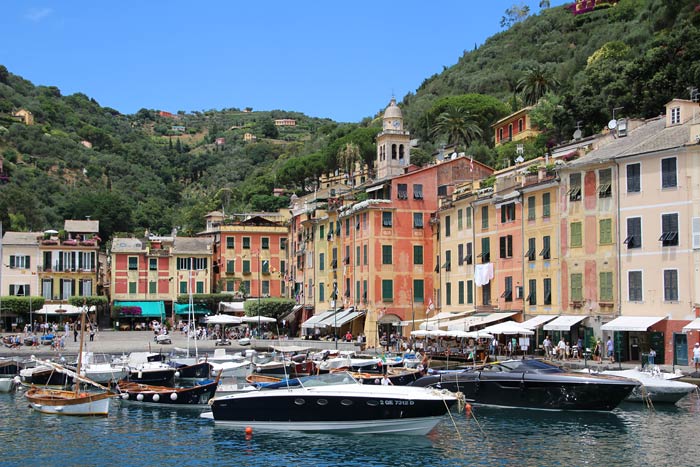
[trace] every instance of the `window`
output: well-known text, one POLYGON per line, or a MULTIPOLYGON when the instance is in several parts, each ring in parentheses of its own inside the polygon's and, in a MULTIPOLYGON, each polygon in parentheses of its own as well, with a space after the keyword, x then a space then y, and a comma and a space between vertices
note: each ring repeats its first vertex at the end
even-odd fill
POLYGON ((437 187, 437 193, 438 197, 446 197, 447 195, 447 185, 442 185, 437 187))
POLYGON ((613 301, 613 272, 599 272, 599 285, 600 283, 599 299, 600 301, 609 302, 613 301))
POLYGON ((506 276, 504 282, 504 291, 501 296, 507 302, 512 302, 513 298, 512 287, 512 276, 506 276))
POLYGON ((368 282, 365 278, 365 280, 363 280, 363 290, 362 301, 367 304, 368 282))
POLYGON ((345 250, 345 256, 343 262, 344 265, 349 265, 351 261, 350 254, 350 246, 348 245, 346 245, 345 250))
POLYGON ((325 300, 325 284, 322 282, 320 282, 318 287, 318 297, 320 302, 324 302, 325 300))
POLYGON ((363 246, 363 265, 368 265, 368 245, 366 244, 364 245, 363 246))
POLYGON ((681 108, 679 107, 673 107, 675 108, 671 108, 671 125, 681 124, 681 108))
POLYGON ((678 271, 674 269, 668 269, 663 271, 664 291, 664 301, 678 301, 678 271))
POLYGON ((541 256, 546 260, 550 259, 551 255, 550 250, 550 236, 543 236, 543 248, 541 252, 540 251, 540 256, 541 256))
POLYGON ((472 227, 472 209, 471 207, 467 207, 465 211, 466 221, 466 227, 467 229, 471 229, 472 227))
POLYGON ((489 224, 489 219, 488 212, 489 214, 488 207, 489 206, 483 206, 481 210, 482 220, 482 229, 487 229, 489 224))
POLYGON ((500 207, 501 215, 501 223, 511 222, 515 220, 515 203, 508 203, 500 207))
POLYGON ((187 281, 180 281, 179 286, 180 295, 181 294, 188 294, 187 281))
POLYGON ((149 270, 152 271, 157 271, 158 269, 158 259, 156 258, 149 258, 149 270))
POLYGON ((601 219, 599 222, 599 244, 612 244, 612 219, 601 219))
POLYGON ((466 249, 464 261, 468 264, 472 264, 473 254, 473 250, 472 243, 470 242, 466 244, 466 249))
POLYGON ((250 269, 250 260, 243 260, 242 263, 242 270, 243 274, 250 274, 251 270, 250 269))
POLYGON ((10 268, 26 269, 30 269, 30 256, 26 255, 11 255, 9 259, 10 261, 10 268))
POLYGON ((571 230, 570 235, 570 247, 582 247, 582 227, 581 222, 572 222, 570 225, 571 230))
POLYGON ((361 296, 361 290, 360 281, 358 280, 355 285, 356 285, 355 290, 355 302, 358 303, 360 302, 361 296))
POLYGON ((640 248, 642 244, 641 227, 641 217, 632 217, 626 219, 627 227, 627 232, 626 237, 623 243, 626 244, 628 249, 636 248, 640 248))
POLYGON ((544 279, 543 280, 543 303, 546 305, 551 305, 551 289, 552 291, 551 284, 551 278, 546 278, 544 279))
POLYGON ((460 232, 463 228, 463 211, 460 209, 458 209, 457 212, 457 228, 460 232))
POLYGON ((549 192, 545 193, 543 193, 542 198, 542 202, 543 206, 542 207, 543 211, 542 214, 543 218, 549 218, 550 216, 550 202, 551 196, 549 192))
POLYGON ((575 173, 570 175, 569 186, 569 191, 567 192, 570 201, 581 201, 581 173, 575 173))
POLYGON ((280 260, 280 272, 281 274, 285 274, 286 272, 286 263, 284 260, 280 260))
POLYGON ((225 283, 225 291, 230 292, 234 292, 235 290, 235 281, 231 280, 227 280, 225 283))
POLYGON ((345 235, 348 236, 350 235, 350 218, 346 218, 345 221, 345 235))
POLYGON ((521 117, 518 121, 518 133, 522 132, 523 130, 523 120, 521 117))
POLYGON ((227 260, 226 263, 226 273, 229 274, 233 274, 235 271, 235 261, 233 260, 227 260))
POLYGON ((192 258, 193 266, 194 270, 202 270, 207 269, 208 259, 206 258, 192 258))
POLYGON ((360 266, 361 262, 361 248, 358 244, 358 246, 356 246, 356 259, 355 264, 356 266, 360 266))
POLYGON ((392 246, 390 245, 382 245, 382 264, 384 265, 388 265, 392 264, 392 246))
POLYGON ((385 227, 392 227, 393 224, 392 219, 392 213, 390 212, 382 212, 382 226, 385 227))
POLYGON ((482 258, 482 263, 488 263, 490 260, 490 241, 489 237, 485 237, 481 239, 481 252, 478 256, 482 258))
POLYGON ((528 214, 527 219, 530 220, 535 220, 536 216, 535 205, 535 197, 530 195, 527 199, 527 204, 528 214))
POLYGON ((195 285, 195 289, 197 294, 203 294, 204 292, 204 282, 202 281, 197 281, 195 285))
POLYGON ((642 271, 628 271, 628 300, 632 302, 643 302, 642 276, 642 271))
MULTIPOLYGON (((280 238, 279 242, 280 246, 280 250, 286 250, 287 240, 286 238, 280 238)), ((321 231, 323 228, 323 226, 321 226, 321 231)))
POLYGON ((424 224, 423 223, 423 214, 421 213, 414 213, 413 216, 413 227, 415 228, 422 229, 424 224))
MULTIPOLYGON (((129 294, 136 294, 137 292, 137 283, 135 282, 129 282, 128 285, 129 294)), ((186 282, 184 282, 185 284, 186 286, 186 282)))
POLYGON ((536 305, 537 301, 536 294, 536 279, 530 279, 528 282, 528 294, 526 298, 527 303, 532 306, 532 305, 536 305))
POLYGON ((325 253, 319 253, 319 261, 318 259, 319 265, 319 270, 322 271, 325 269, 325 253))
POLYGON ((229 237, 226 237, 226 248, 229 249, 234 249, 235 247, 235 237, 231 236, 227 236, 229 237))
POLYGON ((640 163, 634 163, 626 165, 626 177, 627 193, 636 193, 641 191, 641 174, 640 163))
POLYGON ((451 216, 446 216, 445 219, 445 237, 450 237, 451 233, 451 216))
POLYGON ((138 257, 128 257, 128 270, 138 270, 138 257))
POLYGON ((446 282, 445 285, 445 302, 446 306, 448 306, 452 305, 451 292, 452 294, 451 286, 451 282, 446 282))
POLYGON ((418 302, 419 303, 424 302, 424 281, 421 279, 413 279, 413 298, 414 302, 418 302))
POLYGON ((442 267, 448 272, 451 271, 451 250, 446 250, 445 253, 445 262, 442 267))
POLYGON ((262 237, 261 240, 261 249, 269 249, 269 237, 262 237))
POLYGON ((30 284, 9 284, 9 295, 14 296, 30 296, 30 284))
POLYGON ((149 281, 149 294, 156 294, 157 292, 157 282, 155 281, 149 281))
POLYGON ((262 295, 265 296, 269 296, 270 294, 270 284, 269 280, 263 280, 262 283, 262 295))
POLYGON ((599 198, 604 198, 611 197, 612 193, 612 189, 611 185, 612 181, 612 169, 608 168, 609 169, 600 169, 598 175, 599 179, 598 190, 598 194, 599 198))
POLYGON ((413 198, 416 199, 423 199, 423 188, 422 184, 414 184, 413 187, 413 198))
POLYGON ((263 260, 261 263, 261 273, 264 274, 269 274, 270 272, 270 261, 268 260, 263 260))
POLYGON ((528 241, 528 249, 524 256, 528 258, 528 261, 535 261, 536 257, 536 239, 534 238, 529 238, 528 241))
POLYGON ((458 264, 459 266, 463 265, 464 261, 464 246, 463 244, 459 244, 458 247, 458 264))
POLYGON ((251 241, 250 237, 243 237, 242 240, 243 243, 242 248, 245 249, 250 249, 251 245, 251 241))
POLYGON ((662 182, 662 188, 673 188, 677 186, 676 160, 675 156, 670 158, 665 158, 661 160, 662 182))
POLYGON ((582 282, 583 278, 581 273, 575 273, 570 275, 571 285, 571 301, 583 301, 582 282))
POLYGON ((473 302, 473 281, 471 280, 467 280, 466 289, 467 287, 467 304, 472 304, 473 302))
POLYGON ((678 237, 678 216, 677 212, 672 214, 662 214, 662 233, 659 239, 664 247, 669 246, 678 246, 679 242, 678 237))
POLYGON ((393 282, 392 280, 388 280, 384 279, 386 280, 382 280, 382 301, 385 302, 392 302, 393 300, 393 282))
POLYGON ((319 228, 319 240, 324 240, 325 238, 325 227, 324 225, 320 225, 319 228))
POLYGON ((499 238, 500 254, 499 258, 511 258, 513 252, 512 250, 513 246, 513 242, 512 235, 508 235, 506 236, 502 236, 499 238))
POLYGON ((458 284, 458 304, 463 306, 465 298, 464 281, 459 281, 458 284))
POLYGON ((398 184, 397 187, 397 195, 398 199, 405 200, 409 199, 408 198, 408 191, 407 184, 398 184))
POLYGON ((413 264, 416 265, 422 265, 424 261, 423 256, 423 246, 421 245, 414 245, 413 248, 413 264))

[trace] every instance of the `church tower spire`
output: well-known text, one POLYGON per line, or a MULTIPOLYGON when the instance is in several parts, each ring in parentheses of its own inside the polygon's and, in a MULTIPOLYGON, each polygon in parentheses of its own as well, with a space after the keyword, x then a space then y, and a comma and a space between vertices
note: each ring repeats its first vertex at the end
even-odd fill
POLYGON ((383 115, 383 131, 377 135, 377 157, 376 161, 377 177, 379 179, 389 178, 404 173, 404 169, 410 164, 410 133, 404 129, 404 124, 401 109, 397 106, 395 98, 393 96, 383 115))

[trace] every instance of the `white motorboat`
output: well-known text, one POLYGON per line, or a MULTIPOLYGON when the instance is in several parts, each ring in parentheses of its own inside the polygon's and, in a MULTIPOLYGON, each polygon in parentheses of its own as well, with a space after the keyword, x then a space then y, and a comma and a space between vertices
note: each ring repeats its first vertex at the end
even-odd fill
POLYGON ((424 435, 431 431, 458 399, 454 394, 433 389, 401 386, 362 385, 347 373, 334 373, 302 378, 299 386, 268 390, 239 392, 210 400, 211 412, 202 413, 203 418, 211 419, 218 424, 267 430, 315 431, 372 434, 386 433, 424 435))
POLYGON ((110 382, 115 382, 125 378, 128 374, 128 368, 126 365, 117 363, 113 364, 110 356, 103 354, 94 354, 91 352, 85 352, 83 359, 84 364, 81 368, 81 375, 95 382, 102 384, 106 384, 110 382))
POLYGON ((674 380, 665 375, 675 375, 658 371, 647 371, 636 369, 631 369, 627 370, 604 370, 599 374, 619 376, 636 380, 640 382, 642 386, 637 386, 625 400, 632 402, 644 402, 649 401, 653 403, 667 403, 674 404, 688 394, 698 389, 697 385, 674 380))
POLYGON ((0 393, 8 393, 14 391, 16 387, 19 383, 19 377, 11 375, 4 375, 0 374, 0 393))

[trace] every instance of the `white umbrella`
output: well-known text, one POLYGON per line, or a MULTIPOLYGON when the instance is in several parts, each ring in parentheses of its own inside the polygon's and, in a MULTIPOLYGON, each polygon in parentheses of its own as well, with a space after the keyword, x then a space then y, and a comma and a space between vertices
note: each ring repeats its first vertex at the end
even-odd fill
POLYGON ((478 330, 476 331, 471 331, 466 333, 466 337, 473 338, 493 338, 493 335, 489 333, 482 330, 478 330))
POLYGON ((411 336, 420 338, 428 336, 430 331, 422 330, 416 330, 411 332, 411 336))
POLYGON ((229 315, 218 314, 210 316, 205 319, 208 324, 240 324, 242 321, 240 317, 229 315))
POLYGON ((533 335, 536 333, 530 330, 523 327, 518 323, 513 321, 507 321, 484 328, 482 331, 492 334, 498 335, 502 334, 509 335, 533 335))
POLYGON ((258 317, 259 316, 244 316, 241 318, 242 322, 253 323, 270 323, 278 321, 274 318, 262 316, 258 317))
POLYGON ((48 229, 50 230, 46 230, 42 233, 49 234, 56 234, 60 233, 58 231, 53 229, 48 229))
POLYGON ((446 331, 446 336, 458 338, 462 338, 471 337, 469 332, 458 330, 448 330, 450 331, 446 331))
POLYGON ((448 334, 448 332, 444 330, 437 329, 435 330, 427 331, 427 332, 426 336, 433 337, 446 337, 448 334))

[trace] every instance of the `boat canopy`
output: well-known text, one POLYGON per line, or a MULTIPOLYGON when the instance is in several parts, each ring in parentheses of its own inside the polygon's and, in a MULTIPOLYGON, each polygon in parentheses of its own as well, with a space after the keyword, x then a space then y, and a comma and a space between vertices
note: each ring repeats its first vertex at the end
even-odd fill
POLYGON ((606 331, 639 331, 643 332, 648 330, 648 328, 662 320, 666 319, 666 317, 660 316, 621 316, 601 326, 601 330, 606 331))

